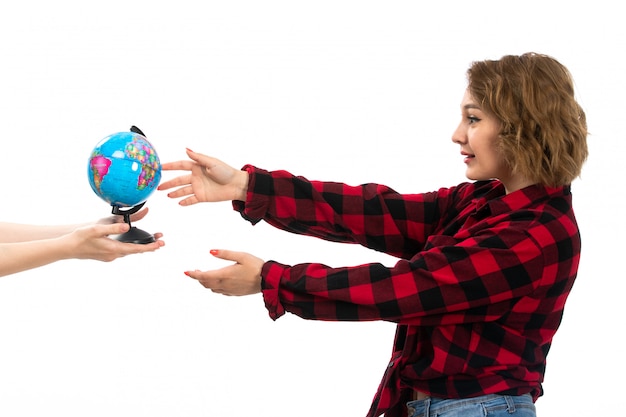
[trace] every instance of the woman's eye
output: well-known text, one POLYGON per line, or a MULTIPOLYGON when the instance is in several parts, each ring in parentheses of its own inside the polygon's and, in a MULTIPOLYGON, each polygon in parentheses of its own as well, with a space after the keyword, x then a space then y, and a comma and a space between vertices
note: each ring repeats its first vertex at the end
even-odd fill
POLYGON ((469 124, 473 124, 479 121, 480 121, 480 119, 474 116, 469 116, 467 117, 469 124))

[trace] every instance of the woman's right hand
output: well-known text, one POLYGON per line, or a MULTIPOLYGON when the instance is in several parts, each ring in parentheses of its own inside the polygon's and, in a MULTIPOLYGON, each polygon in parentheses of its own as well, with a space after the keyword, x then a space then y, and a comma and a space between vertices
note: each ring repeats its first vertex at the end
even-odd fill
POLYGON ((157 190, 167 190, 178 187, 166 195, 171 198, 182 198, 178 204, 187 206, 202 202, 213 202, 235 200, 245 201, 248 184, 248 173, 234 168, 217 159, 187 149, 187 155, 191 159, 165 163, 162 164, 162 170, 167 171, 181 170, 189 172, 162 183, 157 190))

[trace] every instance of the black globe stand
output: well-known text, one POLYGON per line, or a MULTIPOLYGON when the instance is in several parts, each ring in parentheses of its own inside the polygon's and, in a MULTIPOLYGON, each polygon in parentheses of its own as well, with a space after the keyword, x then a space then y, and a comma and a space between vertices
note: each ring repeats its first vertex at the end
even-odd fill
POLYGON ((128 224, 130 228, 128 232, 118 235, 112 236, 113 239, 126 243, 145 244, 151 243, 156 241, 153 235, 141 229, 139 229, 131 225, 130 216, 140 210, 145 203, 145 202, 125 210, 121 210, 121 207, 113 205, 112 214, 117 215, 122 215, 124 218, 124 222, 128 224))

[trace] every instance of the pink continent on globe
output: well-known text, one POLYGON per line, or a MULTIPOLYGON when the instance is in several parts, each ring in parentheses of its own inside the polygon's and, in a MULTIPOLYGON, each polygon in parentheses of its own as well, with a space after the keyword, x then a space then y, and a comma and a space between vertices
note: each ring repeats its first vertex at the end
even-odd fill
POLYGON ((91 160, 91 169, 93 174, 94 182, 98 190, 104 177, 108 172, 111 162, 109 159, 101 155, 94 155, 91 160))

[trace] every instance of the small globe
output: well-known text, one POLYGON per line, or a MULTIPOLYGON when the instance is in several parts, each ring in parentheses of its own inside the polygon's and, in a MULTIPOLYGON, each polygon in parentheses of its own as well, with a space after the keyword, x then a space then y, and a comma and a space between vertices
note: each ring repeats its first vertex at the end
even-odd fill
POLYGON ((161 177, 161 165, 156 151, 147 139, 142 135, 131 131, 115 133, 101 140, 91 152, 88 163, 88 177, 91 188, 100 198, 115 207, 133 207, 146 201, 159 184, 161 177))

